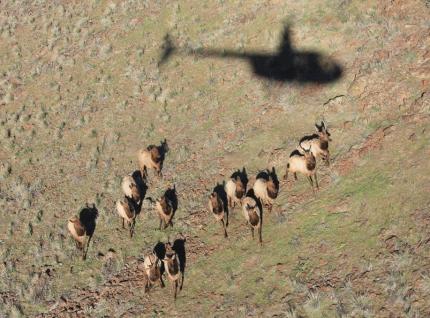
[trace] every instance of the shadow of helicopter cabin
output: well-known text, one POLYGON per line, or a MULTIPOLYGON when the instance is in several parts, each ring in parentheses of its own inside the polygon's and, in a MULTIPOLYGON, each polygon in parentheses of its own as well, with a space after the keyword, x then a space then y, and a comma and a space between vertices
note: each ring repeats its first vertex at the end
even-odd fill
POLYGON ((243 59, 247 60, 252 66, 253 72, 256 76, 280 82, 294 82, 302 84, 309 83, 328 83, 338 80, 342 75, 342 67, 333 59, 315 51, 303 51, 295 49, 291 43, 290 28, 287 24, 284 28, 280 45, 278 51, 274 53, 254 52, 241 52, 227 49, 203 48, 196 50, 192 50, 185 48, 175 47, 169 34, 164 37, 163 51, 158 65, 163 65, 173 54, 180 55, 192 55, 205 58, 209 57, 218 58, 243 59))

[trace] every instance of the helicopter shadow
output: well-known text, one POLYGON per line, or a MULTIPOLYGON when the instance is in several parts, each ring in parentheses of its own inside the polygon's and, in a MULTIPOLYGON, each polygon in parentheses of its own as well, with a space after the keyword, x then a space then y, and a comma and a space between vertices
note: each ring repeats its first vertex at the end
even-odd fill
POLYGON ((204 58, 240 59, 245 60, 250 64, 254 74, 258 77, 280 82, 295 82, 300 84, 313 83, 327 83, 335 81, 341 78, 343 71, 340 64, 330 57, 316 51, 304 51, 294 48, 291 42, 291 31, 289 25, 285 25, 277 52, 269 53, 253 51, 243 52, 228 49, 202 48, 196 50, 192 50, 185 48, 175 47, 169 34, 166 34, 163 45, 163 51, 160 57, 159 65, 166 63, 172 55, 189 55, 204 58))

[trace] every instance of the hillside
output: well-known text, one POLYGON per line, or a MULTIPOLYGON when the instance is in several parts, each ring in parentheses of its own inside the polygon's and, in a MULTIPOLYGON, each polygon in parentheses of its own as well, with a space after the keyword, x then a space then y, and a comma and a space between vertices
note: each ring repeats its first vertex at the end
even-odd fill
POLYGON ((89 1, 0 1, 0 204, 2 215, 0 226, 0 316, 15 317, 131 317, 135 316, 214 317, 430 317, 430 29, 430 9, 428 1, 337 1, 319 0, 297 1, 112 1, 95 0, 89 1), (231 214, 228 239, 224 238, 220 226, 207 210, 207 202, 212 188, 245 166, 251 185, 260 170, 274 167, 282 180, 289 155, 302 136, 315 133, 314 123, 324 119, 331 135, 331 166, 317 165, 320 189, 314 196, 304 176, 283 182, 272 214, 264 213, 262 248, 253 240, 238 207, 231 214), (130 239, 114 209, 121 194, 121 177, 138 169, 137 150, 166 139, 169 146, 161 179, 150 171, 147 197, 156 199, 170 186, 176 185, 180 204, 171 229, 158 231, 158 215, 147 200, 137 221, 135 237, 130 239), (173 303, 169 281, 165 289, 156 287, 144 295, 140 259, 160 241, 174 240, 181 232, 186 238, 186 264, 184 288, 173 303), (83 262, 67 230, 67 219, 76 214, 88 203, 96 205, 99 215, 87 259, 83 262), (288 57, 317 58, 321 71, 315 74, 316 65, 282 64, 288 57), (279 61, 291 76, 271 76, 279 61), (170 54, 160 63, 163 52, 170 54))

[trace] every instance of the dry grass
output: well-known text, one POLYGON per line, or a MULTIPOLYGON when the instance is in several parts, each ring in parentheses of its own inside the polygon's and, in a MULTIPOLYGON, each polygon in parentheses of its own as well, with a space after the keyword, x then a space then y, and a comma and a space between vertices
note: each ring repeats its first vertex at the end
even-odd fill
POLYGON ((0 207, 3 212, 0 224, 0 316, 30 316, 47 310, 63 295, 72 298, 77 288, 88 287, 96 290, 159 241, 182 231, 189 236, 190 258, 185 285, 175 307, 165 303, 166 296, 158 289, 147 299, 140 294, 140 288, 130 288, 127 302, 116 304, 116 299, 102 299, 93 307, 85 307, 85 315, 143 314, 184 316, 199 313, 234 315, 275 315, 291 317, 324 317, 389 316, 390 311, 411 317, 429 315, 429 272, 426 260, 428 232, 426 213, 416 214, 430 206, 424 190, 429 187, 428 88, 426 61, 428 11, 421 0, 386 6, 373 1, 344 1, 339 4, 324 0, 275 2, 174 2, 126 1, 64 2, 0 3, 0 207), (232 213, 229 241, 218 236, 219 227, 206 212, 207 191, 237 168, 246 166, 251 177, 264 168, 274 165, 282 177, 288 155, 302 135, 312 133, 315 120, 326 119, 333 138, 331 149, 334 166, 319 170, 322 189, 315 198, 306 194, 308 187, 304 179, 283 187, 275 208, 282 212, 280 216, 268 215, 263 228, 265 247, 257 251, 243 228, 238 210, 232 213), (293 23, 293 40, 299 50, 315 50, 337 58, 345 68, 341 81, 324 85, 278 84, 253 77, 247 61, 174 56, 161 68, 157 63, 164 34, 169 31, 177 45, 193 50, 206 47, 275 51, 284 22, 293 23), (137 169, 136 150, 167 137, 169 148, 161 181, 152 175, 148 196, 156 199, 167 185, 177 184, 180 201, 174 229, 163 232, 156 230, 157 219, 152 206, 145 201, 133 241, 125 240, 113 204, 120 195, 120 177, 137 169), (77 213, 85 203, 96 203, 100 213, 87 261, 81 261, 65 227, 67 218, 77 213))

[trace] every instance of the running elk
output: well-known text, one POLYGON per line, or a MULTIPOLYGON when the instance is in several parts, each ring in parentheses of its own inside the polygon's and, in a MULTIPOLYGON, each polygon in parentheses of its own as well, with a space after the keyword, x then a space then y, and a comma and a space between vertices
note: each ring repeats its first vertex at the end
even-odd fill
POLYGON ((144 261, 143 268, 144 266, 145 286, 145 293, 148 289, 149 292, 150 287, 156 283, 157 282, 159 282, 161 287, 165 287, 165 285, 162 278, 161 267, 161 261, 154 252, 151 253, 145 256, 144 261))
POLYGON ((224 237, 227 238, 228 236, 226 228, 228 225, 228 208, 226 200, 226 195, 223 185, 217 184, 213 191, 210 195, 208 204, 209 210, 214 216, 216 220, 222 224, 224 232, 224 237))
POLYGON ((156 200, 156 207, 160 220, 160 224, 159 229, 166 229, 169 224, 173 228, 173 224, 172 220, 177 209, 178 202, 177 201, 176 187, 175 186, 172 188, 168 188, 164 194, 161 198, 156 200), (164 228, 163 226, 164 223, 164 228))
POLYGON ((259 241, 260 245, 262 245, 262 207, 257 197, 256 197, 253 189, 250 189, 243 200, 242 204, 242 208, 243 214, 245 218, 251 229, 252 238, 254 239, 254 229, 258 229, 259 241))
POLYGON ((121 185, 124 195, 134 200, 135 201, 138 205, 141 199, 141 192, 136 182, 132 176, 128 175, 122 179, 122 181, 121 185))
POLYGON ((165 155, 169 151, 166 139, 161 142, 160 146, 151 145, 144 149, 139 150, 138 154, 138 158, 139 166, 142 178, 146 179, 148 174, 147 169, 152 169, 156 171, 159 177, 163 176, 161 172, 165 156, 165 155))
POLYGON ((172 283, 172 287, 174 295, 174 299, 176 300, 178 286, 180 286, 180 290, 182 289, 183 279, 183 273, 181 270, 181 265, 180 260, 176 252, 172 247, 171 243, 169 242, 165 244, 166 251, 165 256, 163 260, 168 279, 172 283), (181 283, 178 282, 181 281, 181 283))
POLYGON ((77 216, 72 216, 68 221, 68 229, 73 239, 75 240, 76 246, 78 250, 82 251, 82 257, 84 260, 85 247, 86 231, 83 225, 77 216))
POLYGON ((91 208, 87 203, 86 207, 81 210, 78 217, 74 216, 69 219, 67 226, 70 233, 75 242, 78 249, 82 251, 82 259, 85 260, 88 252, 90 242, 95 230, 96 224, 96 219, 98 216, 98 211, 94 204, 91 208))
POLYGON ((316 160, 310 148, 303 148, 301 144, 299 144, 300 149, 301 148, 302 152, 295 150, 291 153, 288 162, 286 172, 284 176, 284 180, 287 180, 289 172, 293 173, 296 181, 297 179, 297 172, 304 174, 308 179, 314 193, 315 193, 312 176, 314 176, 317 189, 319 189, 317 177, 316 172, 316 160))
MULTIPOLYGON (((299 144, 303 147, 312 149, 311 151, 315 158, 320 158, 325 161, 328 166, 330 163, 329 142, 331 140, 330 135, 324 122, 322 120, 319 126, 316 122, 315 126, 317 130, 317 133, 312 135, 303 137, 300 141, 299 144)), ((300 147, 298 147, 297 150, 301 151, 300 147)))
POLYGON ((260 200, 262 204, 268 207, 268 211, 271 212, 273 207, 274 201, 277 198, 279 190, 279 183, 274 166, 271 171, 267 170, 259 173, 253 187, 254 192, 256 197, 260 200))
POLYGON ((127 225, 129 229, 130 237, 132 237, 134 233, 135 224, 136 218, 136 208, 135 204, 132 199, 126 196, 125 195, 123 200, 118 200, 116 204, 117 213, 122 219, 122 226, 123 230, 125 228, 124 223, 127 223, 127 225))
POLYGON ((244 167, 242 171, 238 170, 232 174, 230 178, 225 185, 225 191, 227 195, 228 203, 228 207, 234 208, 238 204, 242 205, 242 200, 245 195, 248 180, 245 168, 244 167))

